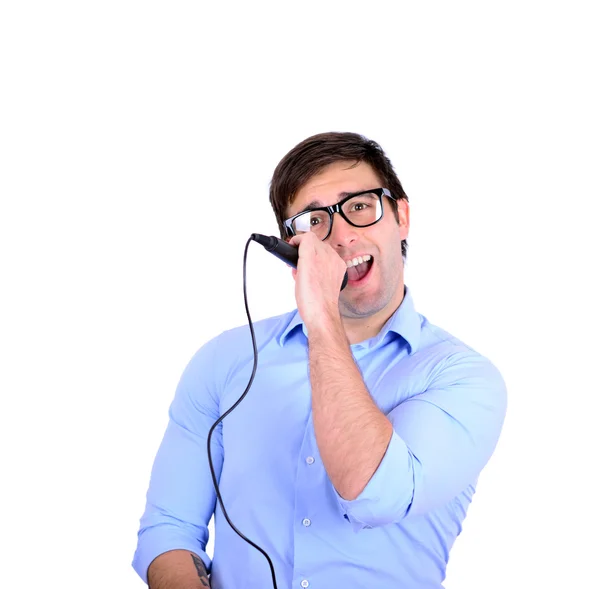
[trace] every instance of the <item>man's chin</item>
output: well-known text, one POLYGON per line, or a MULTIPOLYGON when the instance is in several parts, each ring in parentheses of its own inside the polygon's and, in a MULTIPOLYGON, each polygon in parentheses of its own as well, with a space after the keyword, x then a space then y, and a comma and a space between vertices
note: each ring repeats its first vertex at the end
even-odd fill
POLYGON ((357 301, 340 301, 340 314, 344 317, 350 319, 364 319, 373 316, 385 307, 386 303, 378 297, 369 297, 369 299, 364 298, 357 301))

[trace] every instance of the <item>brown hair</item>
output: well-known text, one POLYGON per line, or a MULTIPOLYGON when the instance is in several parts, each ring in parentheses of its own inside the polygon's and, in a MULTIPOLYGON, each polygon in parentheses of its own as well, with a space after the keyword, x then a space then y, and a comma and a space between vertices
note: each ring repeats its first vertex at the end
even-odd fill
MULTIPOLYGON (((408 199, 390 161, 379 144, 359 134, 346 132, 329 132, 311 136, 297 145, 283 157, 274 171, 270 186, 269 199, 277 220, 281 238, 285 239, 287 235, 283 224, 288 206, 292 203, 298 191, 315 175, 328 165, 341 161, 352 161, 355 165, 361 162, 369 164, 378 176, 384 187, 388 188, 396 199, 408 199)), ((406 258, 407 242, 402 240, 402 256, 406 258)), ((394 214, 398 222, 398 212, 394 206, 394 214)))

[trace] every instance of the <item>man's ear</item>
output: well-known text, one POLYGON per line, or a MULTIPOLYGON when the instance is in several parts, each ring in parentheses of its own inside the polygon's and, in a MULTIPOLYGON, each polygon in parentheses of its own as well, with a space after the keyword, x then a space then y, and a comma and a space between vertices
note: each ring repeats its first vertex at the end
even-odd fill
MULTIPOLYGON (((398 214, 398 218, 399 226, 405 231, 407 236, 410 225, 410 209, 408 201, 405 199, 397 199, 396 203, 398 214)), ((407 237, 402 237, 404 239, 407 237)))

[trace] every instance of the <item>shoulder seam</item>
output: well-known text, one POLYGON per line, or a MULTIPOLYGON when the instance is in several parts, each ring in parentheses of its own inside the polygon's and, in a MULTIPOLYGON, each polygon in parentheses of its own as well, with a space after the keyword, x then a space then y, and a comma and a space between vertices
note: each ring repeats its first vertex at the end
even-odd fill
POLYGON ((465 348, 470 351, 476 354, 481 355, 478 351, 461 340, 460 340, 454 336, 450 336, 454 339, 450 339, 443 337, 437 333, 431 328, 431 325, 428 321, 425 326, 433 336, 441 342, 445 342, 450 344, 454 347, 458 349, 465 348))

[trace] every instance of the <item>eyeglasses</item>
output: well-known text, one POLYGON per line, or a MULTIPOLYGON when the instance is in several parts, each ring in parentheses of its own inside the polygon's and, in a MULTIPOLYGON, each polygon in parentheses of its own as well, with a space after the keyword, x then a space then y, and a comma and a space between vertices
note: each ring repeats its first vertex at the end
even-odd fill
POLYGON ((327 207, 310 208, 284 221, 284 225, 289 236, 312 232, 322 240, 327 239, 331 232, 333 221, 333 214, 337 212, 351 225, 355 227, 367 227, 380 221, 383 216, 383 204, 382 199, 384 195, 396 203, 396 199, 387 188, 377 188, 352 194, 335 204, 327 207))

